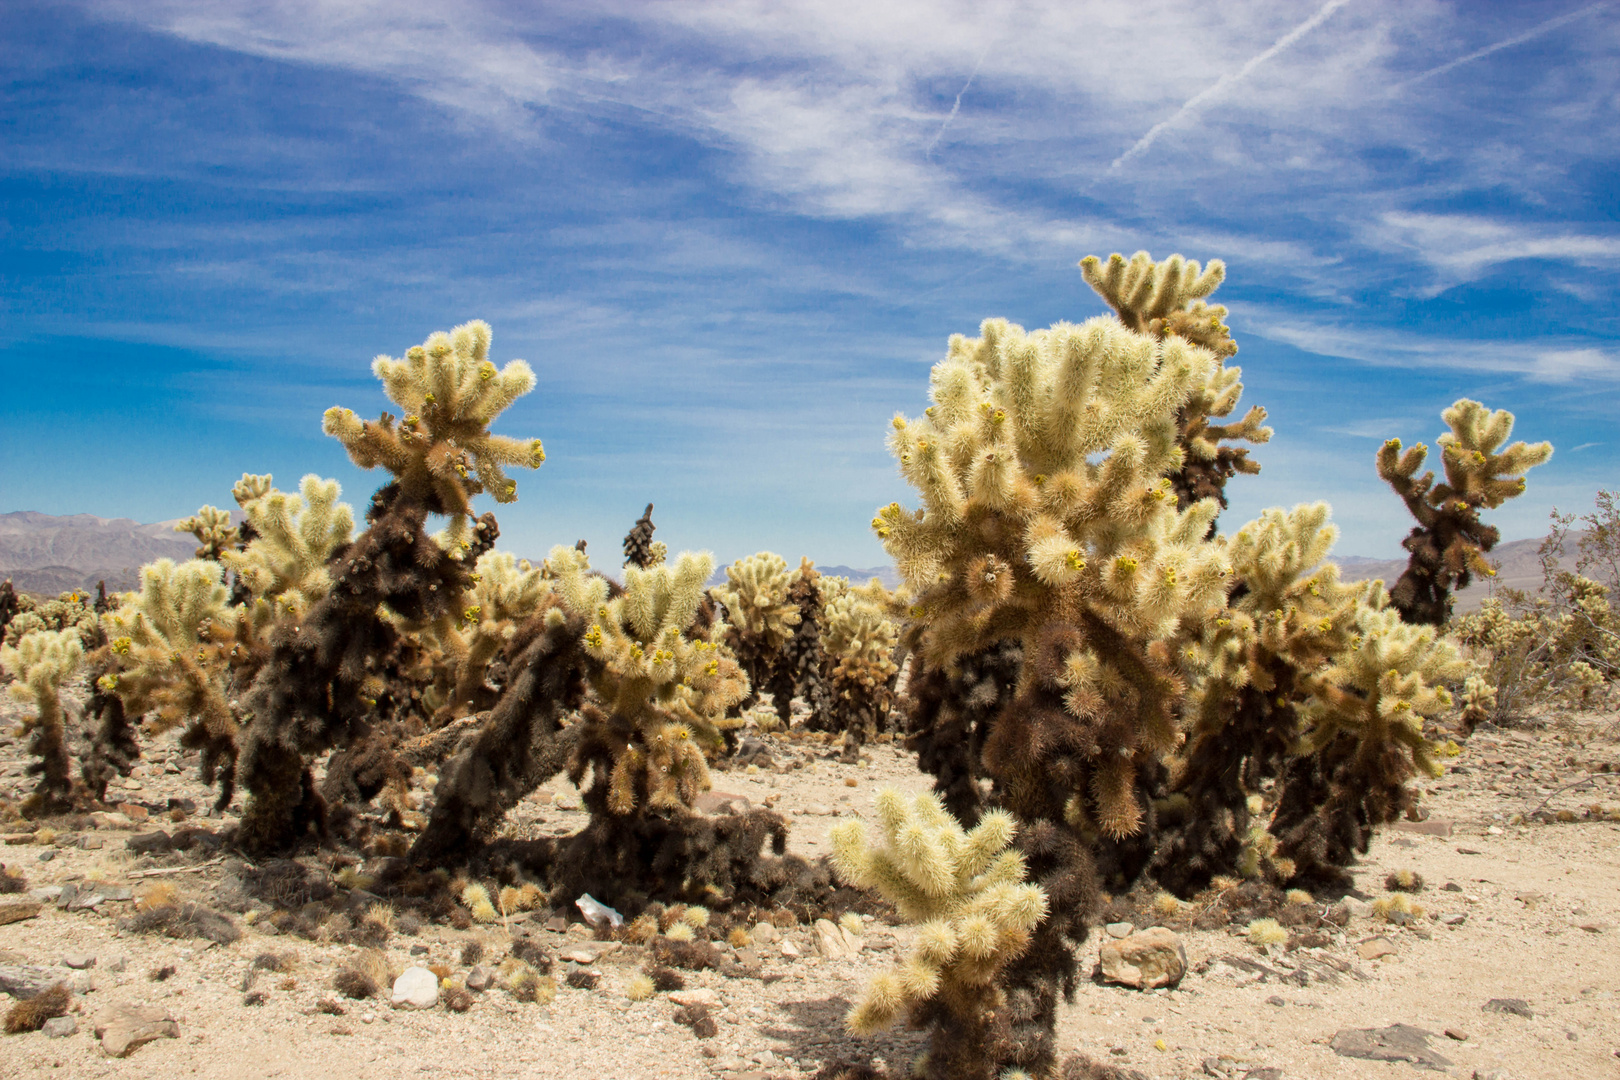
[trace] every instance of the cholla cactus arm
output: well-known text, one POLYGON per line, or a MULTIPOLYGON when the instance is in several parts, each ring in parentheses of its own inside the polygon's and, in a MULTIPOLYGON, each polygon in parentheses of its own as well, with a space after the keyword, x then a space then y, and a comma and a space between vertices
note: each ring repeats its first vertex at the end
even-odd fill
POLYGON ((1379 475, 1398 493, 1418 523, 1403 543, 1410 553, 1408 566, 1391 590, 1391 600, 1408 622, 1439 626, 1449 620, 1454 590, 1468 586, 1474 574, 1495 575, 1483 556, 1498 543, 1500 533, 1479 518, 1480 509, 1493 509, 1525 490, 1523 472, 1550 459, 1551 443, 1503 445, 1511 434, 1514 418, 1507 410, 1490 411, 1476 401, 1461 399, 1441 414, 1451 429, 1438 439, 1446 479, 1437 485, 1432 470, 1419 476, 1428 452, 1423 443, 1404 450, 1398 438, 1386 441, 1376 456, 1379 475))
POLYGON ((972 831, 964 831, 932 794, 910 799, 888 788, 878 796, 877 814, 883 835, 873 844, 861 822, 844 823, 833 830, 833 860, 841 876, 851 884, 880 891, 920 933, 916 948, 890 972, 876 977, 846 1019, 852 1031, 865 1035, 889 1026, 906 1014, 934 1022, 928 1075, 972 1077, 997 1075, 990 1034, 1006 1001, 997 976, 1027 948, 1033 931, 1047 913, 1047 897, 1040 887, 1026 882, 1023 856, 1007 849, 1016 831, 1012 816, 998 810, 986 814, 972 831))
POLYGON ((486 491, 502 503, 516 500, 516 484, 505 476, 503 466, 538 467, 546 458, 539 440, 520 440, 489 433, 489 425, 514 401, 534 387, 534 371, 518 359, 499 369, 487 358, 492 334, 487 324, 478 320, 432 336, 422 345, 409 349, 402 360, 379 355, 371 366, 391 399, 406 413, 397 428, 391 415, 363 423, 350 409, 333 408, 326 412, 323 430, 342 441, 355 463, 367 469, 381 464, 394 474, 408 500, 425 500, 434 511, 452 516, 451 538, 462 540, 472 496, 486 491))
MULTIPOLYGON (((1212 294, 1224 280, 1225 268, 1221 260, 1212 260, 1202 271, 1198 262, 1173 255, 1162 262, 1154 262, 1147 251, 1139 251, 1128 260, 1116 252, 1105 263, 1091 255, 1079 263, 1086 282, 1112 307, 1123 323, 1132 330, 1147 332, 1153 320, 1165 318, 1212 294)), ((1222 307, 1214 317, 1217 324, 1226 311, 1222 307)))
POLYGON ((301 612, 325 595, 331 584, 325 567, 333 552, 350 541, 354 525, 352 507, 337 501, 341 491, 338 483, 312 474, 302 477, 299 496, 270 488, 242 503, 255 537, 242 551, 225 551, 220 560, 235 573, 253 598, 271 602, 277 610, 301 612))
POLYGON ((84 655, 80 633, 72 627, 58 630, 39 630, 23 635, 13 644, 0 647, 0 669, 14 677, 11 695, 33 706, 36 715, 22 724, 30 735, 29 750, 38 760, 28 767, 28 772, 41 777, 32 795, 24 802, 23 811, 29 816, 59 813, 72 807, 72 783, 61 699, 62 687, 77 669, 84 655))
POLYGON ((767 648, 779 649, 801 620, 797 606, 787 601, 790 576, 785 559, 771 552, 761 552, 735 562, 726 568, 727 582, 712 589, 711 594, 726 607, 731 623, 739 632, 760 638, 767 648))
POLYGON ((859 589, 846 588, 824 604, 823 615, 822 649, 831 668, 835 726, 844 729, 844 760, 857 761, 860 747, 876 735, 887 720, 894 698, 893 690, 899 670, 893 658, 900 638, 899 624, 889 616, 896 606, 893 596, 875 578, 859 589))
POLYGON ((224 552, 228 551, 238 542, 240 535, 238 529, 232 524, 229 512, 206 504, 198 510, 197 514, 176 523, 173 531, 192 534, 200 541, 194 557, 201 559, 219 560, 224 552))

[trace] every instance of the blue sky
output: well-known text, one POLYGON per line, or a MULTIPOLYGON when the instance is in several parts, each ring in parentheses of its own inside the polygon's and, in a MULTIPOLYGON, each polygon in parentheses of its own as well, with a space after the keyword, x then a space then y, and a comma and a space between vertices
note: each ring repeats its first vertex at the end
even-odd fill
POLYGON ((658 4, 164 0, 94 3, 0 1, 0 356, 11 400, 0 426, 0 508, 164 520, 223 503, 242 471, 335 476, 358 507, 381 480, 356 470, 318 425, 330 404, 373 416, 387 405, 367 363, 472 317, 494 325, 496 359, 527 358, 541 381, 496 430, 544 440, 550 458, 501 512, 503 546, 529 555, 584 536, 599 564, 616 565, 619 540, 648 500, 670 548, 711 548, 724 561, 762 548, 864 567, 887 561, 866 525, 875 506, 909 495, 882 444, 889 415, 925 406, 928 371, 950 336, 999 315, 1033 328, 1102 311, 1074 264, 1116 251, 1223 258, 1248 403, 1268 408, 1277 437, 1255 452, 1265 471, 1233 481, 1228 532, 1267 506, 1328 498, 1347 554, 1394 557, 1409 522, 1372 467, 1377 444, 1390 435, 1433 443, 1441 409, 1463 395, 1516 412, 1520 438, 1552 440, 1559 452, 1495 519, 1508 539, 1540 534, 1549 508, 1587 510, 1597 487, 1616 487, 1615 412, 1620 399, 1620 3, 1256 0, 1252 2, 812 3, 699 0, 658 4))

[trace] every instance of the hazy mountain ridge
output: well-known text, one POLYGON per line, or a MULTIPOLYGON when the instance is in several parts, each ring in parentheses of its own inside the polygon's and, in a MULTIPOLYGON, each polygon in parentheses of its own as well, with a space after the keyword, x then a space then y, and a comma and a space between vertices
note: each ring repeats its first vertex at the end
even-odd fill
MULTIPOLYGON (((196 543, 189 535, 173 532, 176 520, 144 524, 125 518, 108 519, 86 514, 55 516, 26 510, 0 514, 0 579, 10 578, 19 591, 53 594, 76 588, 92 589, 103 579, 111 591, 138 588, 138 567, 162 557, 183 561, 194 556, 196 543)), ((1514 588, 1535 591, 1542 583, 1538 552, 1540 537, 1501 544, 1488 557, 1500 567, 1497 578, 1477 582, 1457 595, 1457 611, 1472 610, 1495 589, 1514 588)), ((1345 581, 1361 581, 1379 577, 1392 586, 1406 566, 1406 559, 1378 559, 1351 555, 1335 557, 1345 581)), ((846 577, 855 585, 876 577, 892 590, 901 583, 896 566, 857 568, 839 564, 816 567, 824 575, 846 577)), ((710 585, 726 581, 724 567, 718 567, 710 585)), ((1572 555, 1561 563, 1567 569, 1575 569, 1572 555)), ((1574 536, 1568 546, 1574 550, 1574 536)))

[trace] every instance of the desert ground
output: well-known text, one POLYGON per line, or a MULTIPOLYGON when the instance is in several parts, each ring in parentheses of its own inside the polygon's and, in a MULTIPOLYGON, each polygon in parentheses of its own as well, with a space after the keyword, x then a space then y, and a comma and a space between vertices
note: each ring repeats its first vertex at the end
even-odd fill
MULTIPOLYGON (((740 951, 722 943, 722 969, 690 972, 676 999, 708 1001, 719 1031, 707 1039, 678 1022, 670 992, 632 1002, 625 988, 647 963, 642 946, 599 944, 567 903, 460 930, 433 924, 394 933, 385 947, 391 969, 439 963, 456 983, 468 977, 467 942, 481 942, 489 966, 524 939, 557 959, 556 975, 579 967, 600 974, 594 990, 561 985, 550 1004, 522 1002, 501 988, 474 994, 470 1010, 392 1008, 388 994, 357 1001, 334 994, 333 976, 358 946, 276 932, 264 903, 241 898, 243 858, 209 840, 182 851, 138 853, 155 829, 199 828, 225 834, 235 817, 211 812, 191 754, 160 738, 129 779, 115 781, 108 798, 124 808, 43 832, 9 823, 0 862, 26 879, 25 891, 0 897, 20 918, 0 927, 0 971, 63 979, 72 990, 73 1033, 0 1035, 0 1077, 292 1077, 388 1080, 410 1077, 800 1078, 837 1059, 903 1067, 922 1048, 922 1035, 901 1029, 867 1040, 848 1035, 840 1020, 866 981, 907 947, 908 929, 878 915, 838 948, 804 925, 761 931, 740 951), (119 929, 152 882, 169 882, 183 899, 225 910, 243 934, 229 945, 119 929), (111 1057, 95 1032, 120 1006, 149 1005, 174 1024, 123 1057, 111 1057), (181 825, 170 807, 198 807, 181 825)), ((1182 933, 1190 969, 1176 988, 1143 991, 1086 980, 1059 1018, 1059 1046, 1152 1079, 1204 1077, 1301 1080, 1442 1075, 1510 1080, 1620 1077, 1620 719, 1588 713, 1518 729, 1483 729, 1467 740, 1443 778, 1423 784, 1426 819, 1384 829, 1360 864, 1348 897, 1316 897, 1320 925, 1286 945, 1251 945, 1240 927, 1182 933), (1347 1031, 1410 1025, 1416 1062, 1343 1057, 1347 1031), (1407 868, 1422 874, 1421 915, 1404 926, 1384 921, 1371 910, 1389 873, 1407 868)), ((883 785, 922 792, 930 782, 896 744, 873 745, 864 764, 840 764, 835 746, 766 734, 771 765, 714 770, 715 792, 790 815, 790 849, 808 857, 826 854, 833 824, 866 813, 883 785)), ((516 833, 571 833, 584 822, 577 792, 560 777, 529 797, 509 818, 516 833)), ((8 702, 0 748, 0 797, 17 801, 31 786, 23 742, 13 734, 18 707, 8 702)), ((1095 930, 1082 965, 1092 972, 1099 942, 1124 927, 1095 930)))

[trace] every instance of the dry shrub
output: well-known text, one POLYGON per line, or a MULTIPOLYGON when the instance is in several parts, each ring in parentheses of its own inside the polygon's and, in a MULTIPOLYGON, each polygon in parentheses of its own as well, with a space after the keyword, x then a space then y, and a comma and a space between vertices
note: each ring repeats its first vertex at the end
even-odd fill
POLYGON ((65 985, 59 983, 27 1000, 15 1003, 7 1013, 4 1028, 7 1035, 36 1031, 43 1027, 46 1021, 67 1014, 71 1001, 71 994, 65 985))

